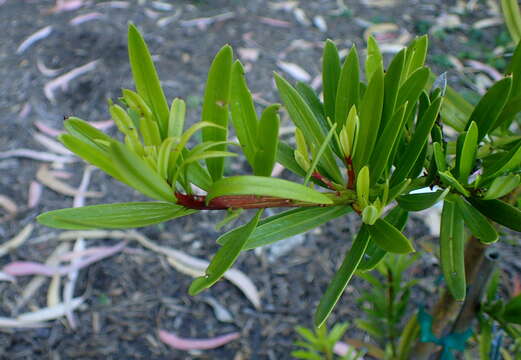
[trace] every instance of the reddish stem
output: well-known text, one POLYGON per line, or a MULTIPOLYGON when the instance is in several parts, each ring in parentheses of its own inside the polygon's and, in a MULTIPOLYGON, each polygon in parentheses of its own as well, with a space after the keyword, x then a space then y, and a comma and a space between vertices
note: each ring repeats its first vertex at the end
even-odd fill
POLYGON ((338 191, 335 187, 334 185, 329 179, 325 177, 317 171, 315 171, 312 173, 312 177, 322 182, 330 189, 334 191, 338 191))
POLYGON ((236 209, 240 208, 245 209, 255 209, 277 207, 293 207, 316 206, 318 204, 296 202, 295 200, 266 196, 246 195, 231 195, 221 196, 210 200, 210 202, 206 205, 206 196, 183 194, 179 192, 176 192, 177 204, 181 205, 187 208, 199 210, 215 210, 236 209))
POLYGON ((353 167, 352 158, 350 157, 346 157, 345 160, 347 172, 348 180, 347 188, 353 190, 355 186, 355 179, 356 177, 355 172, 353 167))

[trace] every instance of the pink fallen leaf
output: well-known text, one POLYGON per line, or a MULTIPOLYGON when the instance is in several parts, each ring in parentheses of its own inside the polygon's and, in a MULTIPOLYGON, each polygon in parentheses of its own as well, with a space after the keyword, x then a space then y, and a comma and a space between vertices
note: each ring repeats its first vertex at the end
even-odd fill
POLYGON ((73 69, 70 71, 46 83, 44 87, 44 93, 48 100, 52 102, 56 101, 54 93, 60 87, 63 91, 67 90, 69 82, 75 78, 95 69, 98 63, 98 59, 90 62, 86 64, 73 69))
POLYGON ((498 81, 503 78, 503 75, 500 73, 494 68, 489 65, 486 64, 475 60, 467 60, 466 63, 469 66, 479 71, 481 71, 487 73, 490 77, 496 81, 498 81))
POLYGON ((294 63, 281 61, 277 61, 277 66, 290 75, 290 76, 299 81, 307 82, 311 79, 311 75, 306 71, 298 65, 294 63))
POLYGON ((43 133, 47 135, 55 137, 64 133, 65 133, 65 131, 56 129, 53 128, 40 121, 34 121, 34 126, 43 133))
POLYGON ((18 207, 14 201, 8 197, 4 195, 0 195, 0 207, 6 210, 7 214, 4 215, 0 217, 0 223, 7 221, 11 219, 15 216, 18 211, 18 207))
POLYGON ((43 187, 39 182, 35 181, 31 181, 28 192, 28 208, 32 209, 36 207, 39 203, 41 198, 43 187))
POLYGON ((85 14, 79 15, 75 17, 69 21, 69 24, 76 26, 86 22, 98 19, 104 18, 106 16, 98 12, 93 12, 85 14))
POLYGON ((55 6, 51 8, 44 11, 45 14, 50 14, 64 12, 76 10, 83 6, 85 1, 81 0, 56 0, 55 6))
POLYGON ((79 261, 67 266, 56 266, 28 261, 16 261, 8 264, 1 270, 7 274, 13 276, 40 275, 48 276, 63 275, 79 270, 88 266, 93 263, 116 254, 117 253, 123 250, 127 243, 126 240, 110 247, 101 247, 96 250, 98 251, 91 251, 91 255, 79 261))
POLYGON ((49 170, 48 166, 45 164, 39 167, 37 172, 36 177, 40 182, 49 188, 59 193, 66 195, 75 197, 80 193, 85 197, 100 197, 104 195, 100 192, 88 191, 82 191, 82 189, 76 189, 64 182, 60 180, 58 180, 54 172, 49 170))
POLYGON ((0 152, 0 159, 15 157, 19 157, 28 158, 35 160, 51 162, 68 163, 76 162, 77 160, 76 158, 68 156, 63 156, 41 151, 37 151, 29 149, 25 149, 16 149, 3 152, 0 152))
POLYGON ((182 338, 172 333, 170 333, 164 330, 159 330, 158 333, 160 340, 175 349, 188 351, 193 350, 202 350, 213 349, 224 345, 240 337, 240 333, 236 332, 225 335, 204 339, 182 338))
POLYGON ((40 58, 37 58, 36 62, 36 66, 39 71, 45 76, 50 77, 54 77, 58 75, 62 70, 61 68, 59 69, 52 69, 47 67, 40 58))
POLYGON ((35 133, 33 136, 34 139, 49 150, 55 153, 63 155, 71 156, 74 154, 73 153, 60 143, 53 139, 47 136, 40 133, 35 133))
POLYGON ((49 36, 53 30, 52 26, 47 26, 43 28, 34 33, 25 39, 19 46, 16 51, 16 54, 21 54, 31 46, 38 41, 43 39, 49 36))
POLYGON ((259 21, 264 24, 275 27, 279 27, 286 28, 292 27, 292 23, 282 20, 266 17, 258 17, 259 21))
POLYGON ((32 109, 32 107, 30 103, 28 102, 26 102, 22 107, 19 113, 18 114, 18 119, 25 119, 30 113, 32 109))

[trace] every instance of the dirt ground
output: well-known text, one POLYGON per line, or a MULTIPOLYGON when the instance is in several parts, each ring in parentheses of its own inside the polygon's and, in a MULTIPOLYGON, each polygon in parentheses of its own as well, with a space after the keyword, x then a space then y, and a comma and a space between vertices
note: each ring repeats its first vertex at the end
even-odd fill
MULTIPOLYGON (((5 155, 6 151, 21 149, 52 153, 38 139, 39 129, 34 125, 42 123, 54 129, 62 129, 63 117, 73 115, 91 121, 109 120, 106 102, 119 96, 121 88, 132 88, 126 45, 127 22, 133 22, 142 30, 153 55, 168 99, 187 98, 189 123, 199 118, 206 73, 213 56, 223 44, 229 43, 246 66, 249 84, 261 109, 267 102, 278 101, 272 78, 274 69, 292 80, 299 77, 319 88, 321 41, 331 37, 343 52, 353 44, 365 49, 364 32, 374 31, 391 52, 416 34, 431 33, 430 63, 438 72, 448 71, 452 83, 470 93, 486 85, 486 74, 458 69, 467 60, 476 60, 500 68, 505 66, 503 57, 493 50, 509 42, 502 23, 482 28, 475 26, 477 21, 498 18, 493 1, 466 1, 368 0, 359 2, 324 0, 317 1, 213 0, 163 2, 142 0, 107 1, 69 0, 68 7, 60 8, 51 0, 0 0, 0 22, 3 34, 0 38, 0 154, 0 194, 9 197, 17 207, 16 214, 0 221, 0 243, 13 237, 29 224, 36 226, 24 244, 0 258, 0 267, 15 260, 45 261, 59 244, 59 231, 35 224, 35 218, 40 212, 72 206, 72 199, 45 186, 38 204, 28 207, 29 188, 44 163, 50 164, 68 185, 78 188, 85 166, 83 162, 63 164, 5 155), (85 64, 91 69, 71 79, 67 86, 52 88, 52 81, 85 64), (46 28, 48 34, 26 47, 21 45, 31 34, 46 28), (287 68, 288 64, 298 64, 299 68, 287 68)), ((291 359, 296 325, 310 326, 314 309, 346 250, 358 225, 356 217, 349 216, 336 220, 308 234, 289 240, 287 248, 271 248, 242 255, 236 264, 260 290, 262 306, 256 310, 238 289, 225 280, 201 295, 192 298, 186 293, 192 278, 173 269, 162 256, 130 241, 126 250, 80 271, 74 295, 85 297, 85 302, 76 313, 78 328, 72 329, 64 318, 51 322, 49 327, 34 329, 0 328, 0 359, 291 359), (236 331, 240 332, 240 338, 218 349, 195 353, 173 350, 159 340, 157 334, 159 328, 187 337, 208 338, 236 331), (219 321, 210 304, 214 300, 232 314, 230 322, 219 321)), ((214 241, 221 232, 213 228, 223 214, 203 213, 139 230, 158 244, 177 249, 196 257, 209 259, 218 247, 214 241)), ((20 277, 16 283, 0 282, 0 317, 11 317, 46 306, 48 280, 24 307, 16 306, 31 277, 20 277)), ((89 189, 103 193, 103 198, 87 198, 87 204, 133 201, 144 198, 101 172, 94 170, 89 189)), ((426 277, 412 300, 411 309, 426 302, 438 272, 434 257, 428 253, 413 271, 426 277)), ((361 280, 353 279, 331 320, 351 321, 359 311, 354 300, 365 285, 361 280)), ((426 247, 436 239, 420 217, 414 217, 407 230, 408 234, 426 247)), ((88 246, 112 245, 118 241, 113 239, 87 240, 88 246)), ((228 174, 240 172, 244 165, 241 160, 228 164, 228 174)), ((366 336, 352 327, 346 336, 369 340, 366 336)), ((521 270, 512 260, 505 270, 510 273, 521 270)), ((509 246, 520 239, 511 239, 506 244, 508 256, 515 257, 509 246)), ((286 117, 282 126, 290 125, 286 117)))

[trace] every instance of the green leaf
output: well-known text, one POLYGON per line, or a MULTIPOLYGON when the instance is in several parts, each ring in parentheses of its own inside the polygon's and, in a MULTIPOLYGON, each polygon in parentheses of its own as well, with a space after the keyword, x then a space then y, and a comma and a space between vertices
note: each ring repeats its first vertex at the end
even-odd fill
POLYGON ((374 73, 378 71, 383 73, 383 58, 377 43, 372 34, 367 41, 367 56, 365 64, 365 72, 367 83, 371 83, 370 82, 374 73))
POLYGON ((111 142, 110 153, 118 172, 127 184, 149 197, 159 200, 175 202, 175 198, 172 190, 165 180, 158 175, 146 162, 131 151, 123 144, 116 142, 111 142))
POLYGON ((354 44, 345 60, 341 70, 340 77, 336 94, 335 109, 335 120, 338 125, 338 129, 341 130, 345 123, 348 113, 354 104, 357 108, 359 104, 359 81, 360 83, 359 74, 359 60, 356 48, 354 44))
MULTIPOLYGON (((308 105, 296 90, 284 79, 275 73, 275 81, 281 97, 293 122, 302 132, 308 144, 313 144, 317 149, 324 142, 325 135, 308 105)), ((342 176, 330 148, 326 148, 323 156, 320 161, 320 165, 335 182, 342 183, 342 176)))
POLYGON ((396 108, 402 105, 406 102, 408 102, 409 109, 413 109, 417 102, 420 95, 426 86, 429 76, 429 70, 426 68, 420 68, 413 73, 402 85, 399 91, 396 103, 396 108))
POLYGON ((334 124, 331 128, 329 132, 326 136, 323 143, 321 145, 317 152, 315 153, 312 161, 304 179, 304 185, 307 185, 320 160, 326 149, 328 147, 333 135, 335 134, 336 124, 334 124))
POLYGON ((510 34, 515 43, 518 43, 521 39, 521 12, 517 0, 501 0, 501 8, 503 15, 504 19, 510 34))
POLYGON ((395 227, 388 222, 382 219, 378 219, 374 224, 368 227, 369 232, 373 241, 384 250, 389 252, 403 254, 409 253, 415 251, 410 241, 395 227))
POLYGON ((439 142, 434 142, 433 145, 433 153, 437 169, 442 172, 447 170, 447 165, 446 160, 445 153, 442 146, 439 142))
POLYGON ((521 294, 514 297, 507 303, 505 305, 502 317, 506 322, 521 325, 521 294))
POLYGON ((200 188, 206 191, 210 188, 213 182, 207 170, 200 165, 200 164, 196 162, 188 165, 187 174, 187 179, 189 182, 194 184, 200 188))
POLYGON ((476 157, 477 149, 478 141, 477 143, 478 132, 478 128, 475 122, 472 122, 467 132, 466 132, 464 141, 462 147, 461 153, 459 153, 459 180, 464 184, 468 184, 468 178, 474 166, 476 157))
MULTIPOLYGON (((501 113, 498 117, 496 121, 491 130, 492 131, 499 127, 504 126, 508 128, 519 112, 521 112, 521 96, 517 96, 515 97, 511 97, 504 107, 501 113)), ((518 75, 521 76, 521 73, 518 75)))
POLYGON ((55 228, 76 230, 109 228, 110 229, 122 229, 149 226, 197 212, 196 210, 188 209, 176 204, 159 202, 131 202, 129 203, 120 203, 96 205, 75 208, 55 210, 44 213, 37 217, 38 222, 46 226, 55 228))
MULTIPOLYGON (((404 70, 404 66, 406 51, 406 49, 402 49, 392 60, 385 74, 384 81, 384 102, 383 106, 381 130, 382 130, 386 127, 388 122, 395 116, 396 102, 397 101, 401 78, 404 70)), ((385 139, 382 135, 380 138, 385 139)))
POLYGON ((323 194, 317 191, 303 185, 285 180, 275 178, 256 176, 237 176, 222 179, 214 183, 207 194, 207 201, 220 196, 229 195, 249 195, 270 196, 277 197, 299 201, 307 203, 328 204, 333 204, 332 200, 323 194))
POLYGON ((521 165, 521 140, 518 140, 515 144, 509 151, 505 153, 499 158, 492 162, 492 166, 486 166, 484 169, 483 174, 479 182, 482 183, 489 179, 493 178, 513 169, 521 165))
POLYGON ((329 125, 325 117, 324 107, 321 101, 313 89, 307 84, 303 82, 299 81, 295 84, 295 88, 305 101, 308 105, 312 111, 316 119, 319 123, 321 128, 325 131, 329 130, 329 125))
POLYGON ((377 137, 381 119, 383 104, 384 92, 383 71, 378 70, 374 73, 362 99, 359 111, 360 115, 360 125, 357 136, 359 140, 356 143, 356 149, 354 152, 353 163, 356 173, 367 164, 371 156, 375 142, 377 137))
POLYGON ((231 83, 231 109, 232 121, 243 152, 250 165, 253 167, 255 160, 255 154, 257 150, 257 141, 259 138, 257 135, 257 117, 251 93, 248 88, 246 81, 243 66, 237 59, 232 66, 231 83))
MULTIPOLYGON (((108 153, 93 145, 92 142, 85 142, 75 136, 68 134, 63 134, 59 136, 60 142, 66 147, 80 157, 89 163, 99 168, 111 176, 120 181, 128 184, 123 177, 118 171, 108 153)), ((115 140, 111 140, 111 142, 115 140)))
POLYGON ((420 211, 431 207, 441 200, 443 200, 448 193, 451 188, 447 188, 443 191, 439 190, 434 192, 423 193, 409 194, 400 196, 396 199, 400 207, 406 210, 411 211, 420 211))
MULTIPOLYGON (((202 122, 209 122, 221 126, 221 128, 213 128, 209 127, 202 130, 202 137, 203 141, 227 141, 228 105, 230 101, 230 84, 232 65, 233 51, 229 45, 225 45, 216 55, 210 67, 206 84, 202 112, 202 122)), ((206 164, 209 172, 213 180, 216 181, 222 178, 224 169, 224 158, 211 158, 206 160, 206 164)), ((226 151, 226 145, 221 145, 217 150, 226 151)))
POLYGON ((166 137, 168 129, 169 111, 168 105, 164 94, 151 56, 147 46, 142 36, 134 25, 130 24, 128 30, 128 50, 130 63, 135 85, 138 93, 145 101, 152 110, 158 123, 163 138, 166 137))
POLYGON ((407 177, 408 177, 416 162, 423 148, 427 142, 429 135, 439 113, 441 102, 441 98, 437 98, 429 107, 422 118, 418 122, 410 142, 405 151, 405 155, 400 160, 396 167, 391 179, 391 187, 402 181, 407 177))
POLYGON ((262 213, 262 209, 257 211, 256 215, 252 218, 250 222, 225 234, 229 241, 223 241, 225 244, 217 252, 212 259, 211 262, 205 272, 204 276, 196 278, 192 283, 189 289, 189 295, 196 295, 205 289, 209 288, 219 280, 223 275, 233 264, 239 255, 244 245, 255 228, 262 213))
POLYGON ((468 227, 474 236, 482 242, 488 244, 492 243, 497 241, 499 237, 498 234, 494 228, 490 223, 487 218, 472 206, 464 199, 457 195, 455 195, 450 198, 454 201, 463 217, 465 223, 468 227))
POLYGON ((329 316, 352 277, 365 253, 370 237, 367 224, 362 226, 353 242, 350 250, 346 253, 343 261, 340 267, 335 274, 328 287, 321 299, 315 314, 314 321, 315 326, 319 327, 323 325, 329 316))
POLYGON ((465 189, 463 185, 447 170, 448 171, 439 171, 438 174, 439 175, 441 180, 447 185, 452 187, 452 188, 456 190, 466 197, 470 196, 470 195, 469 191, 465 189))
POLYGON ((337 47, 334 42, 328 39, 325 43, 323 53, 322 83, 324 95, 324 108, 326 117, 329 117, 333 121, 339 121, 335 119, 335 104, 340 73, 341 70, 340 65, 340 60, 337 47))
POLYGON ((194 154, 187 158, 183 161, 183 165, 187 165, 191 163, 196 161, 209 159, 214 158, 235 157, 238 155, 236 154, 231 152, 225 151, 221 151, 218 150, 214 151, 207 151, 199 153, 194 154))
MULTIPOLYGON (((358 269, 364 271, 372 269, 380 262, 387 253, 387 252, 380 247, 371 239, 369 243, 363 258, 358 267, 358 269)), ((408 217, 408 212, 401 208, 402 207, 396 206, 385 216, 385 220, 399 230, 402 231, 407 221, 408 217)))
POLYGON ((69 117, 64 123, 64 127, 68 133, 81 141, 85 143, 101 150, 106 151, 108 147, 101 145, 99 141, 102 143, 109 143, 114 140, 108 135, 90 125, 89 123, 81 119, 74 117, 69 117))
MULTIPOLYGON (((333 206, 329 207, 319 207, 299 208, 286 211, 262 220, 252 234, 245 245, 243 250, 249 250, 276 242, 311 230, 331 220, 339 217, 351 212, 352 208, 349 206, 333 206)), ((216 241, 222 245, 225 239, 220 238, 216 241)))
POLYGON ((510 205, 498 199, 490 200, 483 200, 471 197, 467 199, 471 204, 483 214, 494 221, 515 231, 521 232, 521 210, 510 205))
POLYGON ((483 197, 484 200, 489 200, 496 199, 502 197, 506 195, 512 191, 520 184, 521 180, 520 175, 512 174, 507 175, 495 178, 483 197))
POLYGON ((408 74, 412 74, 414 72, 418 69, 424 66, 428 48, 428 35, 424 35, 415 39, 413 44, 409 47, 408 52, 412 54, 408 63, 408 74))
POLYGON ((441 217, 440 244, 440 263, 447 287, 453 296, 457 301, 465 300, 466 288, 464 260, 464 250, 465 238, 463 217, 454 203, 445 199, 441 217))
POLYGON ((395 144, 405 125, 405 112, 407 107, 407 103, 401 106, 396 112, 389 122, 388 121, 379 139, 377 148, 379 150, 373 152, 370 162, 371 174, 371 185, 376 184, 382 174, 389 170, 392 164, 390 164, 390 155, 395 144))
POLYGON ((306 174, 306 173, 299 165, 296 161, 294 155, 294 150, 290 146, 283 142, 279 142, 277 152, 277 162, 281 164, 285 168, 298 175, 303 178, 306 174))
POLYGON ((254 167, 254 174, 258 176, 270 176, 276 161, 276 157, 278 144, 278 135, 280 123, 278 112, 280 105, 277 103, 266 108, 263 112, 258 126, 257 135, 257 150, 255 154, 254 167))
POLYGON ((468 130, 473 121, 476 123, 479 131, 477 142, 479 143, 483 138, 492 128, 502 111, 509 97, 512 81, 511 77, 507 77, 497 82, 491 87, 488 90, 475 107, 467 123, 465 130, 468 130))
POLYGON ((184 127, 186 108, 185 102, 181 99, 175 98, 172 103, 170 111, 168 126, 168 137, 179 137, 182 135, 184 127))

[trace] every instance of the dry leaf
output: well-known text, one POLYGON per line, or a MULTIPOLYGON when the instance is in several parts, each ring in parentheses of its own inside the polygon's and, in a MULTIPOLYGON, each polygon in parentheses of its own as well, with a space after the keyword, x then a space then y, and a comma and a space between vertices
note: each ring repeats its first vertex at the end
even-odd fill
POLYGON ((105 17, 106 16, 101 13, 97 12, 93 12, 85 14, 79 15, 73 18, 69 21, 69 24, 76 26, 86 22, 98 19, 105 18, 105 17))
MULTIPOLYGON (((43 164, 37 172, 36 176, 39 181, 46 186, 55 191, 62 194, 70 196, 77 196, 80 190, 75 189, 66 183, 59 180, 54 176, 53 172, 49 170, 47 165, 43 164)), ((95 198, 104 196, 101 192, 86 191, 82 192, 83 196, 88 197, 93 197, 95 198)))
POLYGON ((303 69, 298 65, 294 63, 281 61, 277 61, 277 66, 290 75, 290 76, 299 81, 307 82, 311 80, 311 75, 303 69))
POLYGON ((302 25, 307 27, 311 25, 311 23, 307 16, 306 15, 303 9, 299 8, 295 8, 293 11, 294 16, 298 23, 302 25))
POLYGON ((495 26, 502 25, 504 21, 501 17, 493 17, 489 18, 485 18, 475 22, 472 26, 475 29, 482 29, 495 26))
POLYGON ((5 242, 0 245, 0 257, 4 256, 6 254, 10 251, 17 248, 18 247, 24 243, 29 237, 32 232, 34 227, 33 224, 28 224, 22 229, 23 230, 10 240, 5 242))
POLYGON ((247 61, 256 62, 259 56, 260 50, 256 48, 238 48, 237 52, 241 60, 246 62, 247 61))
POLYGON ((30 322, 22 321, 15 319, 3 317, 0 317, 0 328, 33 328, 46 327, 51 325, 39 322, 30 322))
POLYGON ((364 0, 362 1, 366 6, 373 7, 378 7, 382 8, 387 7, 391 7, 396 6, 396 0, 364 0))
POLYGON ((15 202, 8 197, 0 194, 0 207, 4 208, 6 211, 8 213, 0 217, 0 223, 7 221, 11 219, 15 216, 18 211, 18 208, 15 202))
MULTIPOLYGON (((63 302, 52 307, 45 308, 32 312, 21 314, 15 319, 22 322, 32 323, 45 321, 52 320, 59 318, 65 315, 66 306, 63 302)), ((74 309, 78 308, 85 300, 81 297, 77 298, 74 298, 71 303, 71 308, 74 309)))
POLYGON ((35 133, 33 137, 37 141, 49 150, 55 153, 68 156, 72 156, 74 154, 73 153, 60 143, 40 133, 35 133))
POLYGON ((268 5, 271 9, 276 11, 278 10, 282 10, 287 12, 291 11, 298 5, 298 1, 284 1, 282 2, 270 2, 268 5))
POLYGON ((233 318, 230 312, 222 305, 216 300, 214 298, 210 297, 205 298, 207 297, 203 298, 203 302, 204 301, 211 306, 214 312, 214 314, 217 320, 223 322, 233 322, 233 318))
POLYGON ((240 337, 240 333, 236 332, 225 335, 219 336, 212 338, 204 339, 200 339, 182 338, 172 333, 163 330, 159 330, 158 333, 160 340, 175 349, 188 351, 191 350, 202 350, 213 349, 224 345, 240 337))
POLYGON ((31 181, 28 192, 28 208, 32 209, 36 207, 39 203, 41 198, 43 187, 39 182, 35 181, 31 181))
POLYGON ((327 28, 327 24, 323 16, 318 15, 313 17, 313 22, 316 27, 322 32, 327 32, 328 26, 327 28))
POLYGON ((99 60, 95 60, 90 62, 86 64, 73 69, 70 71, 46 83, 44 87, 44 93, 49 101, 54 102, 55 100, 54 92, 60 87, 62 91, 66 91, 68 87, 70 81, 86 73, 95 69, 97 65, 99 60))
POLYGON ((37 151, 29 149, 25 149, 21 149, 9 150, 10 151, 0 152, 0 159, 3 159, 13 157, 20 157, 29 158, 35 160, 51 162, 66 163, 70 163, 78 161, 73 157, 63 156, 41 151, 37 151))
POLYGON ((34 33, 25 39, 19 46, 16 51, 16 54, 21 54, 36 42, 45 38, 49 36, 53 30, 52 26, 47 26, 43 28, 34 33))

